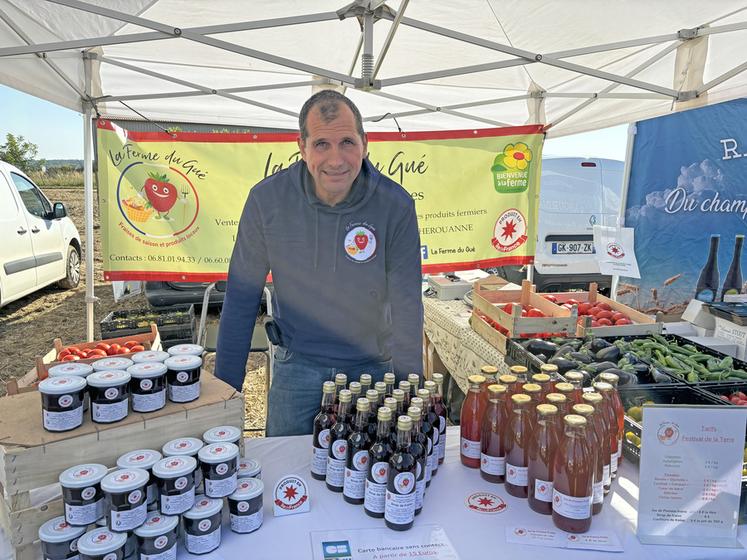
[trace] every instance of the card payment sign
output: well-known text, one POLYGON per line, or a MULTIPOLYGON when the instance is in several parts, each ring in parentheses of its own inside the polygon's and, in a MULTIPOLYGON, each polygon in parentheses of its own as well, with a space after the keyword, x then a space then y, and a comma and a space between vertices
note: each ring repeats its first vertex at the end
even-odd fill
POLYGON ((352 555, 350 545, 348 541, 322 541, 323 556, 324 560, 352 560, 352 555))

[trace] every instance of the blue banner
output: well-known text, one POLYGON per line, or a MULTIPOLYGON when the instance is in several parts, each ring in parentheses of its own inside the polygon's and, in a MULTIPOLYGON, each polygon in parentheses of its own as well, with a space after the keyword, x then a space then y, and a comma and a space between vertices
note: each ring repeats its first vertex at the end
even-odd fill
POLYGON ((747 230, 747 98, 638 122, 633 148, 630 178, 624 225, 635 228, 635 249, 641 275, 640 280, 622 278, 618 292, 621 301, 648 313, 659 311, 673 313, 682 311, 693 297, 707 301, 720 301, 725 293, 745 293, 741 271, 743 236, 747 230))

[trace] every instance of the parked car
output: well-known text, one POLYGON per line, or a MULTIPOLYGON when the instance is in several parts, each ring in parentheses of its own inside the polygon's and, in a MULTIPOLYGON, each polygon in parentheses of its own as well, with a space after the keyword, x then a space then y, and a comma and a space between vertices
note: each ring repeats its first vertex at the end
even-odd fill
POLYGON ((79 233, 71 219, 67 217, 65 206, 60 202, 51 203, 36 185, 22 171, 7 163, 0 161, 0 237, 2 244, 0 251, 0 307, 55 282, 65 289, 75 288, 80 280, 81 244, 79 233))
MULTIPOLYGON (((593 251, 593 225, 616 226, 619 214, 623 181, 623 161, 566 157, 561 158, 543 158, 542 165, 538 229, 533 280, 539 291, 565 291, 573 289, 587 289, 590 282, 596 282, 602 292, 610 290, 611 276, 601 275, 593 251)), ((526 276, 525 269, 518 267, 502 267, 496 271, 511 282, 520 283, 526 276)))

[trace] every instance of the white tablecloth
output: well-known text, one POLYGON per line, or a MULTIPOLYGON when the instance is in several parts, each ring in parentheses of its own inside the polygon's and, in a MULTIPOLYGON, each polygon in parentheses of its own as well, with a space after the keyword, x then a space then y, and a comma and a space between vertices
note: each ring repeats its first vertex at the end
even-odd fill
MULTIPOLYGON (((638 472, 636 466, 623 462, 621 474, 613 484, 613 492, 606 498, 603 511, 593 519, 592 530, 603 529, 614 531, 624 545, 624 555, 594 551, 576 551, 510 544, 505 541, 504 526, 522 524, 529 527, 553 528, 551 518, 530 511, 526 501, 509 496, 501 485, 490 484, 482 480, 477 470, 464 468, 459 461, 458 426, 448 429, 446 458, 426 493, 424 509, 416 519, 415 524, 435 524, 443 526, 462 560, 485 558, 535 559, 542 556, 554 559, 612 559, 633 558, 637 560, 746 559, 747 550, 642 545, 634 534, 638 493, 638 472), (465 497, 478 490, 490 491, 501 496, 509 506, 504 512, 492 515, 473 512, 465 508, 465 497)), ((310 477, 311 436, 247 440, 247 456, 258 459, 262 465, 262 477, 265 482, 264 507, 264 526, 254 533, 246 535, 235 535, 224 523, 222 546, 214 552, 204 556, 205 560, 223 559, 280 560, 312 559, 310 531, 385 527, 383 520, 372 519, 365 514, 361 506, 348 505, 340 495, 327 490, 323 483, 310 477), (310 487, 311 509, 309 513, 277 518, 272 517, 272 486, 280 477, 292 473, 303 475, 310 487)), ((739 527, 739 541, 747 547, 747 527, 739 527)), ((179 559, 194 558, 181 549, 179 559)))

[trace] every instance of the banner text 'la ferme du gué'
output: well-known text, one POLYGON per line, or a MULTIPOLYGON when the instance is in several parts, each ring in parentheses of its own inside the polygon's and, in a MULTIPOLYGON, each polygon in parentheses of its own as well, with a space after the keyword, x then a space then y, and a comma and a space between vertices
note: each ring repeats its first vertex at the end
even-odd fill
MULTIPOLYGON (((262 179, 300 160, 296 133, 271 134, 231 133, 179 133, 174 137, 165 133, 129 132, 107 121, 98 121, 98 171, 104 271, 106 280, 212 281, 226 277, 240 217, 249 189, 262 179)), ((420 232, 423 272, 435 272, 532 263, 534 254, 539 193, 540 162, 544 136, 539 125, 501 129, 431 132, 369 134, 369 160, 382 172, 403 186, 415 201, 420 232)))

